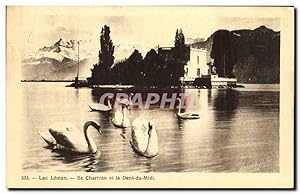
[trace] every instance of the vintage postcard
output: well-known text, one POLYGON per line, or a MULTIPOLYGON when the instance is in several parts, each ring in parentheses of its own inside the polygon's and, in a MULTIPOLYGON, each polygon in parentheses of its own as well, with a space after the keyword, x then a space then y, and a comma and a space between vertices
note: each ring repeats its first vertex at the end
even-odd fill
POLYGON ((238 7, 158 6, 66 7, 8 6, 6 10, 7 96, 7 125, 6 132, 7 188, 14 188, 179 188, 294 188, 294 7, 238 7))

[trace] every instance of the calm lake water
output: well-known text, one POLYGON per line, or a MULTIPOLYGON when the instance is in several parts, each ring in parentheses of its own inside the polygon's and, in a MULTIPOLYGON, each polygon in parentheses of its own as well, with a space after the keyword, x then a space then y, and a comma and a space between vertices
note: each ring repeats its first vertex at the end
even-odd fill
POLYGON ((128 142, 131 136, 131 128, 121 129, 113 126, 109 115, 97 112, 90 112, 88 104, 97 102, 101 93, 106 90, 77 89, 64 87, 68 83, 22 83, 24 88, 23 113, 24 138, 23 155, 23 169, 36 172, 71 171, 108 172, 132 171, 137 172, 279 172, 279 85, 248 85, 244 88, 234 89, 188 89, 183 92, 197 96, 197 108, 201 118, 197 120, 178 120, 175 114, 177 110, 164 109, 154 106, 147 110, 141 110, 136 107, 132 109, 130 116, 131 121, 138 117, 143 117, 154 122, 157 130, 159 143, 159 153, 156 157, 149 159, 139 156, 133 151, 128 142), (62 155, 45 148, 45 143, 37 133, 37 130, 46 132, 50 126, 56 122, 65 121, 71 122, 80 129, 87 120, 97 120, 101 125, 102 133, 101 137, 96 130, 90 130, 100 153, 93 155, 84 155, 78 156, 62 155))

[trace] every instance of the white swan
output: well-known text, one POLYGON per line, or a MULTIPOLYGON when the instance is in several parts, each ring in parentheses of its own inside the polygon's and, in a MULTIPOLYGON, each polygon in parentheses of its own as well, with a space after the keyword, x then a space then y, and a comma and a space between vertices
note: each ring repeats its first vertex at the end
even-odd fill
POLYGON ((158 139, 156 130, 154 126, 151 121, 148 122, 141 118, 138 118, 133 121, 132 126, 132 139, 130 143, 134 150, 136 152, 140 155, 147 157, 153 157, 157 155, 158 151, 158 139))
POLYGON ((179 108, 177 114, 178 118, 185 119, 199 119, 200 117, 201 116, 197 113, 191 113, 187 112, 181 113, 181 103, 182 103, 180 98, 175 99, 178 101, 179 101, 179 106, 178 104, 179 108))
POLYGON ((83 129, 83 133, 79 130, 75 128, 72 124, 66 123, 57 123, 49 128, 49 132, 52 136, 48 135, 48 136, 39 132, 38 132, 48 145, 52 147, 52 149, 56 150, 67 151, 65 152, 84 153, 96 153, 97 151, 97 147, 96 145, 90 136, 88 132, 88 130, 89 126, 93 126, 101 135, 100 126, 96 121, 88 121, 84 124, 83 129))
POLYGON ((107 112, 112 110, 112 106, 110 101, 112 98, 113 97, 108 97, 108 102, 107 100, 108 105, 103 104, 99 103, 95 103, 91 104, 88 105, 92 112, 93 111, 107 112))
POLYGON ((115 112, 113 117, 112 120, 113 125, 120 128, 126 128, 130 126, 130 122, 128 117, 127 116, 127 111, 126 109, 130 110, 130 106, 125 104, 120 104, 122 105, 119 105, 115 112))
POLYGON ((126 104, 130 106, 132 106, 132 97, 135 95, 132 93, 130 93, 128 99, 117 99, 120 104, 126 104))

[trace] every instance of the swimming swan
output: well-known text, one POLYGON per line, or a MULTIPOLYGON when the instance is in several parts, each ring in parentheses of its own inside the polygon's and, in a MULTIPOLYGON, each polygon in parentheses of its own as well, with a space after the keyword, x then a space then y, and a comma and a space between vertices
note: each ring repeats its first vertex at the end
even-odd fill
POLYGON ((122 104, 118 106, 117 110, 116 110, 112 119, 112 122, 114 126, 121 128, 126 128, 130 126, 130 122, 128 116, 127 118, 127 113, 126 109, 130 110, 130 106, 128 105, 122 104))
POLYGON ((132 126, 132 139, 130 143, 135 152, 136 152, 140 155, 150 158, 156 156, 158 152, 158 139, 156 130, 154 126, 151 121, 148 122, 141 118, 138 118, 133 121, 132 126))
POLYGON ((197 113, 191 113, 187 112, 181 113, 181 103, 182 103, 180 98, 175 99, 180 102, 179 103, 178 108, 179 106, 178 112, 177 114, 178 118, 185 119, 199 119, 200 117, 201 116, 197 113))
POLYGON ((132 106, 132 97, 135 95, 132 93, 130 93, 128 97, 128 99, 116 99, 118 100, 120 104, 129 104, 127 105, 132 106))
POLYGON ((39 133, 44 140, 50 146, 55 150, 59 150, 68 152, 81 153, 81 154, 86 153, 96 153, 97 151, 97 147, 96 145, 90 136, 88 132, 88 130, 89 126, 93 126, 101 135, 100 126, 96 121, 88 121, 84 124, 83 129, 83 133, 79 130, 75 128, 72 124, 66 123, 57 123, 49 128, 49 133, 52 135, 49 137, 46 136, 48 135, 43 134, 39 132, 39 133))
POLYGON ((92 112, 93 111, 107 112, 112 110, 112 106, 110 101, 112 98, 113 97, 108 97, 108 102, 107 100, 108 105, 103 104, 99 103, 95 103, 91 104, 88 105, 92 112))

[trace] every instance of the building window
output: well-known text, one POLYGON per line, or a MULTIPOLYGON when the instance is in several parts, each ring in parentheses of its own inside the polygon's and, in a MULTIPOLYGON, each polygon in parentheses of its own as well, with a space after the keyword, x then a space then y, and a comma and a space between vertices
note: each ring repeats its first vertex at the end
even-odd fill
POLYGON ((199 65, 199 56, 197 56, 197 65, 199 65))
POLYGON ((186 68, 186 75, 188 75, 188 68, 186 68))
POLYGON ((200 77, 200 68, 197 68, 197 76, 200 77))

